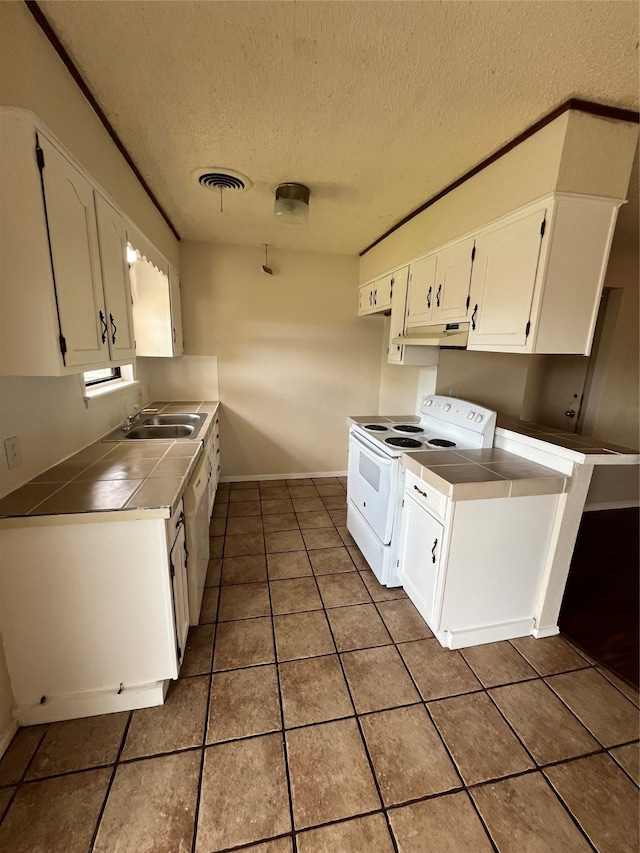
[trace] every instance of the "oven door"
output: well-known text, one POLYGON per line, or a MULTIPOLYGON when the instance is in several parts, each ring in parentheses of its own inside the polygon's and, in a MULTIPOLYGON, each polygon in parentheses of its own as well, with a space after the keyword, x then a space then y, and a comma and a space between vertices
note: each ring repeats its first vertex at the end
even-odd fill
POLYGON ((383 544, 389 544, 391 540, 399 484, 400 460, 385 454, 353 430, 350 434, 347 493, 348 498, 361 514, 383 544))

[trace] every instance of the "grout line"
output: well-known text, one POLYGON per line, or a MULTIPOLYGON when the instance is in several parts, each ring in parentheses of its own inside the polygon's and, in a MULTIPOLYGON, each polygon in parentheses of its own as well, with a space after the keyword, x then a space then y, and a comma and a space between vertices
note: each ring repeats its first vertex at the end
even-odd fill
POLYGON ((338 661, 342 674, 350 699, 354 713, 356 723, 367 760, 372 778, 376 789, 383 812, 387 828, 395 853, 399 853, 399 849, 385 808, 385 802, 380 787, 370 752, 358 713, 351 685, 347 677, 342 657, 338 649, 333 628, 329 619, 325 607, 324 613, 335 648, 338 661))
POLYGON ((560 794, 555 788, 544 772, 539 775, 541 775, 549 789, 551 793, 556 799, 562 808, 567 814, 580 833, 587 842, 594 853, 598 853, 598 850, 587 834, 587 833, 582 827, 577 818, 573 813, 560 794))
MULTIPOLYGON (((273 651, 278 695, 281 730, 281 740, 289 809, 290 826, 292 846, 293 853, 297 853, 297 842, 294 834, 295 828, 293 804, 292 785, 289 766, 288 748, 285 729, 283 698, 278 658, 275 627, 270 583, 267 581, 267 588, 269 599, 270 618, 272 633, 273 651)), ((265 539, 265 535, 263 531, 263 543, 265 539)), ((267 578, 268 576, 268 566, 267 568, 267 578)))
POLYGON ((93 851, 98 835, 100 827, 113 786, 117 769, 119 764, 119 760, 123 751, 128 735, 133 715, 133 711, 128 711, 128 717, 120 742, 116 757, 112 767, 112 771, 110 777, 105 793, 100 811, 97 818, 89 846, 89 851, 93 851))
MULTIPOLYGON (((205 709, 201 751, 201 756, 194 810, 193 827, 191 847, 192 853, 195 853, 198 830, 198 824, 204 769, 205 757, 207 745, 207 737, 209 717, 213 683, 214 675, 214 652, 217 634, 218 624, 217 618, 219 614, 221 595, 220 590, 222 590, 218 584, 218 593, 216 609, 216 620, 214 627, 211 650, 208 678, 208 691, 205 709)), ((220 582, 221 582, 222 567, 221 565, 220 582)))

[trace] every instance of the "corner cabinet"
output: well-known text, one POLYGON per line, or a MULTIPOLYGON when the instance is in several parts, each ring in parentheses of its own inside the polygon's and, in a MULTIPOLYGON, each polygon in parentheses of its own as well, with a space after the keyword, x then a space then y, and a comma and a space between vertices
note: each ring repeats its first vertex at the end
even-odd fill
POLYGON ((184 653, 189 622, 188 615, 184 518, 181 500, 171 519, 162 516, 160 510, 134 510, 1 520, 0 529, 3 569, 0 575, 0 629, 16 704, 16 719, 26 725, 162 704, 168 680, 177 678, 184 653))
POLYGON ((555 194, 550 197, 497 221, 478 235, 471 285, 471 310, 468 349, 525 353, 590 354, 602 288, 620 200, 578 195, 555 194))
POLYGON ((4 107, 0 112, 0 146, 2 150, 0 228, 0 340, 0 371, 10 375, 64 375, 131 361, 134 354, 130 288, 126 261, 125 220, 97 189, 88 176, 29 112, 4 107))

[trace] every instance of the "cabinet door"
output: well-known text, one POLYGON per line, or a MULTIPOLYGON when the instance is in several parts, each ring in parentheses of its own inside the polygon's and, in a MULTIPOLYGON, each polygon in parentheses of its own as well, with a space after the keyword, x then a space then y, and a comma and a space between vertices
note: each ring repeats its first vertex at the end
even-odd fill
POLYGON ((173 334, 171 319, 171 306, 168 271, 161 271, 153 264, 141 257, 131 266, 130 275, 133 304, 132 307, 137 356, 162 357, 171 357, 174 351, 173 334))
POLYGON ((435 286, 435 303, 433 307, 433 322, 443 323, 461 321, 467 318, 469 303, 469 296, 475 240, 473 238, 456 244, 438 253, 435 286))
POLYGON ((186 642, 189 625, 189 616, 187 584, 185 535, 185 528, 182 524, 170 554, 170 568, 173 600, 174 620, 176 635, 176 654, 179 668, 182 662, 186 647, 186 642))
POLYGON ((395 285, 395 274, 390 274, 376 280, 374 284, 374 290, 373 301, 375 310, 379 312, 391 310, 394 283, 395 285))
POLYGON ((359 315, 365 315, 374 312, 373 299, 374 282, 370 282, 370 283, 363 285, 359 288, 359 315))
POLYGON ((408 272, 409 267, 404 267, 394 273, 394 284, 392 300, 390 327, 390 334, 388 352, 388 362, 401 364, 403 360, 403 354, 404 346, 393 343, 393 339, 404 334, 405 330, 405 319, 407 292, 408 272))
POLYGON ((42 174, 50 245, 61 334, 64 338, 63 353, 66 366, 86 366, 108 364, 109 356, 107 341, 108 329, 103 294, 93 188, 74 166, 44 137, 38 136, 44 159, 42 174))
POLYGON ((427 324, 432 321, 433 307, 434 309, 437 257, 434 253, 411 264, 409 270, 409 279, 407 295, 407 327, 413 327, 427 324))
POLYGON ((435 595, 440 566, 444 527, 413 499, 410 493, 405 492, 403 511, 403 517, 398 574, 407 594, 432 630, 436 630, 436 618, 435 595))
POLYGON ((471 288, 471 321, 467 348, 475 348, 483 345, 496 346, 525 346, 529 332, 529 322, 538 268, 546 209, 540 209, 500 226, 477 238, 471 288))
POLYGON ((170 302, 172 330, 173 352, 173 356, 179 356, 183 354, 183 341, 180 288, 179 275, 173 267, 169 267, 169 280, 170 302))
POLYGON ((135 358, 135 346, 131 308, 131 294, 129 278, 129 268, 126 257, 127 240, 125 222, 118 212, 99 194, 95 192, 95 202, 102 274, 102 278, 108 327, 108 341, 111 360, 118 361, 135 358))

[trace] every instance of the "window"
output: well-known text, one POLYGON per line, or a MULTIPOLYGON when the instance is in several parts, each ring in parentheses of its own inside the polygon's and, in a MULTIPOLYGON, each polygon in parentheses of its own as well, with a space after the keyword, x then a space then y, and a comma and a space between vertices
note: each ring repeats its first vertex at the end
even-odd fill
POLYGON ((121 371, 120 367, 114 367, 112 368, 105 368, 84 372, 83 376, 85 386, 88 387, 121 378, 121 371))

